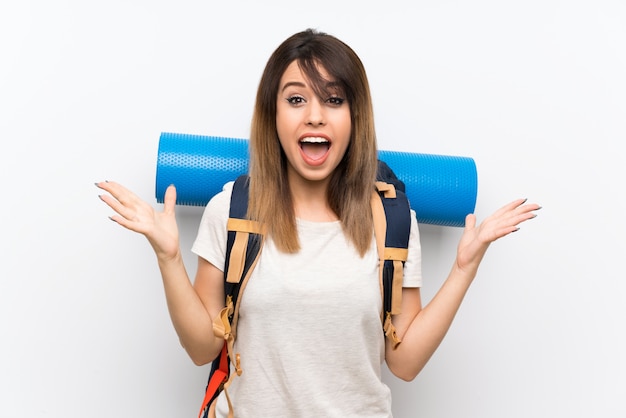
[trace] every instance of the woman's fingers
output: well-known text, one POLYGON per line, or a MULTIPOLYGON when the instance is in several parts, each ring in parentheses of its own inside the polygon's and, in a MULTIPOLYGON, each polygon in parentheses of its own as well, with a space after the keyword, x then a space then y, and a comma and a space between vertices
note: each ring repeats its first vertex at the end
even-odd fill
POLYGON ((153 207, 126 188, 116 182, 100 182, 95 185, 109 194, 100 195, 100 199, 117 213, 109 218, 127 229, 144 235, 150 243, 158 257, 171 259, 179 255, 178 230, 175 215, 176 191, 173 186, 168 187, 164 199, 164 207, 163 212, 156 211, 153 207))
POLYGON ((512 202, 505 206, 499 211, 497 211, 494 215, 499 219, 502 230, 507 233, 518 231, 520 224, 536 217, 535 211, 541 208, 538 204, 526 204, 526 199, 519 199, 512 202))
POLYGON ((110 217, 115 220, 121 217, 125 219, 133 219, 135 211, 125 206, 120 202, 116 199, 109 195, 99 195, 100 199, 104 202, 119 215, 114 215, 110 217))
POLYGON ((495 224, 493 228, 495 235, 494 240, 502 237, 518 230, 520 224, 536 217, 537 216, 535 212, 541 208, 538 204, 533 203, 529 204, 526 203, 527 199, 518 199, 506 205, 497 211, 487 220, 485 220, 495 224))
POLYGON ((132 192, 120 184, 115 182, 106 181, 102 182, 95 183, 97 187, 107 192, 123 205, 127 205, 131 204, 135 201, 140 200, 132 192))
POLYGON ((466 220, 465 229, 458 247, 457 260, 458 265, 463 269, 473 266, 477 267, 485 252, 491 243, 520 229, 518 225, 537 216, 535 211, 541 208, 538 204, 527 204, 525 199, 517 199, 503 206, 497 210, 478 225, 476 225, 476 218, 473 214, 467 215, 466 220))
POLYGON ((118 183, 106 181, 106 182, 95 183, 97 187, 109 193, 98 196, 111 208, 118 214, 109 217, 114 221, 131 230, 142 233, 147 232, 147 226, 153 223, 154 219, 154 209, 129 190, 118 183))

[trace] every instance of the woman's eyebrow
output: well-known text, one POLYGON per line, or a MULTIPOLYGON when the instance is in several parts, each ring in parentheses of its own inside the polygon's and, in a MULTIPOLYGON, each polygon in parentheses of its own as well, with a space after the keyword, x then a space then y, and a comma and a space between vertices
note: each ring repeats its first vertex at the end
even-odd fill
MULTIPOLYGON (((307 86, 304 82, 298 81, 291 81, 286 83, 282 86, 282 87, 280 91, 283 92, 288 88, 291 87, 307 88, 307 86)), ((342 88, 340 83, 336 81, 330 81, 326 83, 325 88, 326 90, 330 90, 332 89, 337 90, 341 90, 342 88)))
POLYGON ((305 88, 306 86, 303 82, 295 81, 291 81, 293 82, 288 82, 282 87, 281 91, 283 91, 290 87, 294 86, 299 87, 305 88))

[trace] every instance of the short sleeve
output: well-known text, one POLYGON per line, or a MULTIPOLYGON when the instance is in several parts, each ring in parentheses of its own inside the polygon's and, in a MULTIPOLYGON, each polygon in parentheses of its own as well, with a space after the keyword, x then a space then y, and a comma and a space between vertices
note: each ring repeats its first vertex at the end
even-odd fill
POLYGON ((421 247, 419 229, 415 211, 411 209, 411 227, 409 239, 408 257, 404 267, 403 287, 422 287, 422 276, 421 247))
POLYGON ((203 258, 222 271, 224 270, 227 236, 227 223, 229 215, 230 199, 232 191, 233 182, 229 182, 224 185, 223 190, 211 198, 207 204, 202 215, 196 238, 192 246, 191 251, 198 256, 203 258))

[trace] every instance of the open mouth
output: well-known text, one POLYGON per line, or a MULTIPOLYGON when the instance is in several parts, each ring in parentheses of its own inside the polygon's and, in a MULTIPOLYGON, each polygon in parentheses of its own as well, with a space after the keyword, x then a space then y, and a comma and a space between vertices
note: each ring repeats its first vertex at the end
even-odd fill
POLYGON ((318 160, 325 156, 329 149, 331 144, 329 140, 325 138, 319 137, 306 137, 300 140, 300 147, 302 151, 306 156, 312 160, 318 160))

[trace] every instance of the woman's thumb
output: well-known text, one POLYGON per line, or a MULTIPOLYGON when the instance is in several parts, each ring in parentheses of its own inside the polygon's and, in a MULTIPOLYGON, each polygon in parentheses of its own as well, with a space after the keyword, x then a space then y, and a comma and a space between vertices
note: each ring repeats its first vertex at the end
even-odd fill
POLYGON ((173 213, 175 208, 176 200, 176 190, 175 186, 172 184, 166 189, 164 197, 164 212, 169 213, 173 213))

